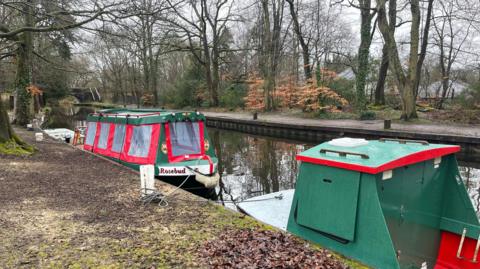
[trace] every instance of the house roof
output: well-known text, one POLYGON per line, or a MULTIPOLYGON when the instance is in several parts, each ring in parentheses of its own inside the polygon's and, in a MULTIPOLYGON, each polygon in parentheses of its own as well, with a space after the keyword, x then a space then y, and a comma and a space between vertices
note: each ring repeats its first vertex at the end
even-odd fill
MULTIPOLYGON (((449 90, 453 89, 455 93, 456 94, 460 93, 466 90, 469 86, 469 84, 459 81, 453 81, 449 80, 449 90)), ((429 94, 434 95, 438 92, 437 91, 441 90, 442 86, 442 81, 440 80, 430 84, 427 88, 428 95, 429 94)))
POLYGON ((356 76, 352 68, 348 68, 343 71, 339 73, 338 73, 337 77, 338 77, 349 80, 353 80, 357 77, 356 76))

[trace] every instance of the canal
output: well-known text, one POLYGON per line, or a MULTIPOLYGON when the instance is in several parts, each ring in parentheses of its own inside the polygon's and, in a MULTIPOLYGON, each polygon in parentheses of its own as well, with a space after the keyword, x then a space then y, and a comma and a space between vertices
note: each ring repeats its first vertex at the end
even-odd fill
MULTIPOLYGON (((221 176, 220 184, 217 190, 219 202, 232 209, 236 209, 235 203, 245 199, 281 190, 291 189, 295 187, 295 182, 299 165, 295 158, 297 154, 315 145, 311 143, 268 137, 209 127, 208 132, 216 151, 219 161, 219 169, 221 176)), ((464 154, 458 155, 461 174, 477 213, 480 218, 480 164, 476 161, 478 156, 470 158, 464 154)), ((85 126, 86 115, 96 110, 90 107, 74 107, 70 109, 63 110, 63 115, 58 115, 60 119, 64 119, 63 126, 52 126, 52 128, 65 127, 73 130, 77 126, 85 126)))
MULTIPOLYGON (((212 128, 207 128, 219 158, 219 169, 221 173, 221 181, 218 190, 219 202, 228 207, 235 209, 234 203, 245 199, 281 190, 294 188, 299 163, 295 159, 296 154, 313 146, 313 144, 262 136, 253 135, 227 130, 212 128)), ((459 161, 461 174, 477 213, 480 218, 480 170, 477 165, 466 160, 459 161)))

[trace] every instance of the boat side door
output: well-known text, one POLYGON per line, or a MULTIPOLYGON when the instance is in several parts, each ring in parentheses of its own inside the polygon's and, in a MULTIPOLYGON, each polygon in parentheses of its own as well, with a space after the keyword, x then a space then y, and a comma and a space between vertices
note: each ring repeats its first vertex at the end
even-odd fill
POLYGON ((304 163, 299 175, 302 179, 302 183, 296 186, 299 192, 296 216, 296 222, 300 225, 320 232, 337 240, 346 242, 354 240, 357 214, 357 208, 361 173, 332 167, 322 166, 306 163, 304 163))

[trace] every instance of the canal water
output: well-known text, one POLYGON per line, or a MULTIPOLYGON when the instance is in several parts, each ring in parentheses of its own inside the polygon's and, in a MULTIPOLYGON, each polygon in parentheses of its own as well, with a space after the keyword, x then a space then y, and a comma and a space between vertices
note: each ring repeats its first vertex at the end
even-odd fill
MULTIPOLYGON (((207 129, 219 159, 219 170, 221 174, 221 180, 217 190, 219 202, 232 209, 236 209, 235 203, 245 199, 282 190, 295 188, 295 182, 299 165, 295 158, 296 154, 314 146, 313 144, 269 137, 252 135, 245 133, 213 128, 207 129)), ((480 218, 480 168, 480 164, 470 162, 466 160, 459 160, 461 174, 477 213, 480 218)), ((55 126, 54 128, 63 127, 73 129, 78 126, 85 126, 86 115, 96 110, 90 107, 75 107, 64 111, 65 126, 55 126)))
MULTIPOLYGON (((278 139, 213 128, 208 128, 208 132, 215 147, 220 163, 221 181, 218 191, 219 202, 228 207, 235 209, 235 202, 276 191, 294 188, 299 164, 295 159, 297 153, 314 146, 313 144, 278 139)), ((460 161, 460 171, 463 179, 478 215, 480 216, 480 169, 473 168, 472 164, 460 161)))

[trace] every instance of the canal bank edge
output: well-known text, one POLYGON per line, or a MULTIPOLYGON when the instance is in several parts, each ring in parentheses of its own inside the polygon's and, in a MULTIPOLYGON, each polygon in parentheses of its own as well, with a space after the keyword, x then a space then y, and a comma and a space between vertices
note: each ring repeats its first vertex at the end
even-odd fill
POLYGON ((220 116, 213 113, 206 112, 207 126, 217 128, 231 130, 253 134, 294 140, 313 143, 320 143, 338 137, 357 137, 369 139, 390 138, 421 140, 425 140, 432 143, 460 145, 462 151, 458 153, 459 160, 469 162, 480 162, 480 137, 474 136, 466 136, 449 134, 433 133, 429 133, 413 131, 389 129, 389 130, 371 128, 345 127, 321 125, 302 124, 302 119, 298 117, 298 123, 285 123, 270 119, 258 120, 236 117, 230 117, 223 113, 220 116))

